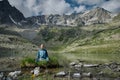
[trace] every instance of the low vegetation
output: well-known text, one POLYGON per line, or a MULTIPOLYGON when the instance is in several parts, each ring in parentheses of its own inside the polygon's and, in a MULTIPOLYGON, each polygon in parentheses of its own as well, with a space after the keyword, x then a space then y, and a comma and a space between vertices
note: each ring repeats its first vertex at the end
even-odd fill
MULTIPOLYGON (((92 62, 100 62, 98 63, 105 62, 119 62, 120 59, 119 58, 120 54, 119 56, 120 50, 120 27, 117 25, 120 23, 114 24, 110 23, 112 24, 110 24, 103 27, 106 27, 105 29, 94 28, 100 26, 100 25, 92 27, 97 30, 93 30, 91 28, 89 30, 89 28, 86 30, 90 31, 92 30, 92 34, 92 35, 83 39, 78 39, 75 41, 70 45, 65 48, 62 53, 66 53, 65 55, 68 59, 73 60, 77 59, 86 60, 92 62), (108 26, 111 25, 113 26, 108 26)), ((85 28, 81 28, 84 29, 85 31, 85 28)), ((103 24, 101 25, 103 26, 103 24)))
POLYGON ((24 58, 21 62, 21 67, 32 67, 39 66, 44 68, 48 67, 46 68, 55 68, 60 67, 59 62, 56 56, 50 56, 49 61, 45 61, 45 60, 37 62, 36 62, 34 58, 29 58, 31 57, 24 58))

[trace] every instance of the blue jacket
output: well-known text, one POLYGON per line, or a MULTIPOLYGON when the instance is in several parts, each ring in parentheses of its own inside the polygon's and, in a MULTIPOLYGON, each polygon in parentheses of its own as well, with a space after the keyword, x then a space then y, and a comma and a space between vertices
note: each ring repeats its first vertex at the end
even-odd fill
POLYGON ((36 59, 37 62, 40 61, 44 60, 49 61, 48 54, 46 49, 40 49, 37 54, 37 61, 36 59))

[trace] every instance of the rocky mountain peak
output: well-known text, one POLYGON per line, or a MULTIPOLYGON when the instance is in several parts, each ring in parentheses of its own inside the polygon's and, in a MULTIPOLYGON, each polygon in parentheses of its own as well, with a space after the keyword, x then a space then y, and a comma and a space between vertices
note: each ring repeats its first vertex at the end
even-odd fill
POLYGON ((103 10, 107 11, 108 10, 104 10, 106 9, 99 7, 97 7, 92 10, 98 10, 98 11, 102 10, 105 11, 103 10))
POLYGON ((108 11, 103 8, 97 7, 91 10, 91 12, 93 12, 99 15, 105 14, 109 14, 108 15, 112 13, 108 11))
POLYGON ((83 12, 84 13, 80 13, 68 15, 42 15, 30 17, 25 19, 24 15, 17 9, 14 7, 10 5, 8 0, 4 0, 0 1, 0 24, 7 24, 5 23, 9 24, 13 23, 18 25, 25 26, 27 25, 28 27, 28 25, 32 27, 32 26, 35 27, 33 26, 48 25, 53 25, 68 26, 75 26, 86 25, 95 24, 104 23, 108 22, 112 20, 112 13, 102 8, 98 7, 95 8, 91 10, 83 12))
POLYGON ((86 25, 95 24, 99 24, 108 22, 112 20, 112 13, 102 8, 98 7, 95 8, 91 10, 87 11, 86 11, 83 13, 74 14, 68 15, 42 15, 35 17, 30 17, 26 19, 31 22, 29 22, 29 23, 33 22, 32 23, 39 25, 54 25, 69 26, 79 26, 86 25))
POLYGON ((98 7, 96 8, 95 8, 89 11, 87 11, 81 16, 82 20, 86 23, 86 25, 97 23, 104 23, 109 22, 112 18, 111 14, 112 15, 109 11, 108 11, 102 8, 98 7))

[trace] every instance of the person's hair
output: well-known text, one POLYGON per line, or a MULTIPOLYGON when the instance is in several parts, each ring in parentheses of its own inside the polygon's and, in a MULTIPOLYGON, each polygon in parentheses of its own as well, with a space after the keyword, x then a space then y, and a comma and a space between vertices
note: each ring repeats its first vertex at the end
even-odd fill
POLYGON ((44 44, 41 44, 40 47, 42 49, 45 47, 44 44))

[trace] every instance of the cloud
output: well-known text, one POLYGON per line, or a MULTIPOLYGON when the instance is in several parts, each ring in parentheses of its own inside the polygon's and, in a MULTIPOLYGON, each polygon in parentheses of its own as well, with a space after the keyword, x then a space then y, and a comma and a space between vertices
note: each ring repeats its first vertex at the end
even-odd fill
MULTIPOLYGON (((32 11, 32 7, 30 10, 29 6, 30 5, 26 3, 26 0, 9 0, 10 4, 13 6, 14 6, 18 9, 23 13, 25 14, 23 15, 27 16, 25 17, 33 15, 32 11)), ((34 4, 34 3, 33 2, 33 4, 34 4)))
MULTIPOLYGON (((79 5, 90 6, 92 8, 97 7, 101 7, 109 11, 114 12, 120 12, 120 3, 119 5, 120 1, 120 0, 75 0, 77 4, 78 2, 79 5)), ((90 9, 89 6, 88 9, 90 9)))
POLYGON ((84 5, 80 5, 82 6, 76 7, 75 6, 74 10, 76 13, 83 12, 87 9, 86 8, 84 5))
POLYGON ((100 6, 103 8, 109 11, 114 12, 120 12, 120 0, 112 0, 105 2, 100 6))
POLYGON ((48 0, 44 1, 44 2, 41 7, 42 7, 41 12, 43 14, 63 14, 69 12, 71 9, 70 4, 67 3, 63 0, 48 0))
POLYGON ((90 9, 94 7, 101 7, 106 9, 107 10, 114 12, 120 12, 120 4, 119 6, 120 0, 9 0, 10 4, 14 6, 18 9, 23 13, 25 17, 34 16, 42 14, 42 15, 57 14, 70 14, 74 12, 78 12, 76 13, 82 12, 88 9, 90 9), (70 6, 73 5, 75 6, 70 6))
POLYGON ((35 15, 39 15, 39 13, 43 14, 47 14, 45 15, 50 14, 62 14, 70 12, 71 10, 70 4, 67 3, 63 0, 9 0, 10 4, 11 4, 16 7, 22 12, 23 12, 26 17, 35 15))

